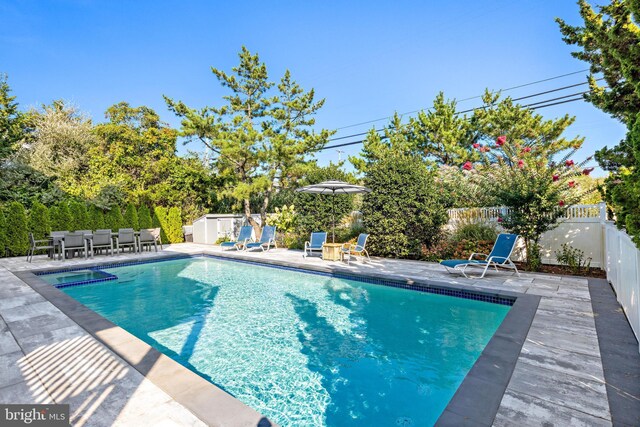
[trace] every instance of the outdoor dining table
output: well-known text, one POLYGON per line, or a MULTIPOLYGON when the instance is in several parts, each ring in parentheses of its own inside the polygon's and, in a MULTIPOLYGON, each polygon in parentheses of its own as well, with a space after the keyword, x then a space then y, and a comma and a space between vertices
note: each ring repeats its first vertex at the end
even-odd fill
MULTIPOLYGON (((51 240, 53 246, 60 246, 63 239, 64 241, 64 235, 55 235, 53 236, 49 236, 49 240, 51 240)), ((91 242, 93 238, 93 233, 84 233, 84 239, 87 240, 87 250, 91 246, 91 242)), ((55 256, 54 250, 49 250, 49 257, 52 258, 55 256)), ((118 236, 119 232, 111 232, 111 238, 118 236)), ((62 254, 60 249, 58 256, 58 260, 62 259, 62 254)), ((137 231, 133 231, 135 236, 139 236, 141 232, 137 231)), ((90 255, 93 256, 93 251, 90 255)))

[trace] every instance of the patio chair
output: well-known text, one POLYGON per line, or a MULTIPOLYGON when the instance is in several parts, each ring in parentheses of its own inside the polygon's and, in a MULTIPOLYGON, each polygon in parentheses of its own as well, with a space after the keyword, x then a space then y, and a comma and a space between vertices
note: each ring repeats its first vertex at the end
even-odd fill
POLYGON ((494 267, 497 272, 498 268, 513 269, 516 275, 520 276, 516 266, 512 261, 510 257, 516 245, 519 236, 515 234, 509 234, 503 233, 498 236, 490 255, 475 253, 471 254, 468 260, 444 260, 439 263, 447 269, 448 273, 456 272, 460 272, 466 277, 483 278, 490 267, 494 267), (478 267, 483 269, 482 274, 476 277, 467 275, 465 271, 467 267, 478 267), (484 257, 484 259, 476 259, 476 257, 484 257))
POLYGON ((115 237, 116 249, 116 253, 120 254, 120 248, 128 247, 133 250, 134 253, 138 252, 136 238, 133 229, 119 229, 118 233, 115 237))
POLYGON ((107 254, 113 255, 114 251, 113 240, 110 229, 101 229, 97 230, 93 233, 93 237, 90 241, 92 257, 97 248, 100 252, 103 249, 107 249, 107 254))
POLYGON ((365 246, 368 238, 370 234, 361 233, 358 237, 356 244, 351 244, 347 247, 342 247, 341 254, 343 258, 347 257, 347 262, 349 265, 351 257, 361 257, 361 259, 364 263, 364 257, 366 256, 367 260, 370 261, 370 258, 365 246))
POLYGON ((82 250, 85 259, 88 257, 87 242, 83 233, 73 232, 75 233, 65 233, 63 237, 60 242, 62 257, 63 262, 66 258, 67 252, 71 252, 71 256, 73 256, 74 252, 78 252, 78 255, 82 250))
POLYGON ((163 250, 163 246, 161 238, 161 228, 158 227, 158 228, 149 229, 154 237, 158 245, 159 243, 161 250, 163 250))
POLYGON ((157 253, 158 252, 156 238, 153 233, 152 234, 153 229, 140 229, 140 233, 138 237, 138 247, 141 253, 146 245, 149 249, 150 252, 152 245, 157 253))
POLYGON ((234 248, 237 250, 242 250, 246 249, 247 243, 252 239, 253 227, 251 226, 241 226, 238 237, 235 241, 222 242, 221 246, 223 250, 226 248, 234 248))
POLYGON ((34 237, 33 233, 29 233, 30 248, 29 248, 27 256, 27 262, 32 262, 33 255, 36 250, 48 250, 50 254, 55 251, 56 246, 51 239, 47 239, 37 240, 34 237))
POLYGON ((246 249, 260 248, 264 251, 268 251, 272 245, 277 249, 276 239, 276 226, 265 226, 262 231, 262 233, 259 242, 252 242, 245 245, 246 249))
POLYGON ((327 239, 327 232, 311 232, 310 240, 305 242, 304 247, 304 252, 303 257, 307 257, 307 251, 311 255, 313 251, 318 251, 322 252, 322 248, 327 239))

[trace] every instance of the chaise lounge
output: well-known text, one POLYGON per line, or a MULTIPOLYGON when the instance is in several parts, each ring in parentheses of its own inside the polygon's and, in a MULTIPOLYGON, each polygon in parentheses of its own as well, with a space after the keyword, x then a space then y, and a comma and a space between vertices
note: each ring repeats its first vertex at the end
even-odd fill
POLYGON ((494 267, 498 272, 498 268, 513 269, 518 276, 520 276, 516 266, 510 258, 517 242, 519 236, 515 234, 511 234, 501 233, 498 237, 490 254, 486 254, 472 253, 468 260, 444 260, 439 263, 447 269, 449 273, 457 272, 461 273, 468 278, 483 278, 490 267, 494 267), (467 275, 466 272, 467 267, 477 267, 483 269, 482 274, 476 277, 467 275), (475 259, 480 256, 485 259, 475 259))

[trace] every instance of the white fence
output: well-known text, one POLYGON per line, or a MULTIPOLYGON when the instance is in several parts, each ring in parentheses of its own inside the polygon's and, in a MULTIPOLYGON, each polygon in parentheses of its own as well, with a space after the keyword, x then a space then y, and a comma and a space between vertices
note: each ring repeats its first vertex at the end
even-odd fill
POLYGON ((630 238, 624 231, 618 230, 612 222, 607 222, 603 224, 606 252, 605 269, 607 273, 607 278, 616 292, 617 299, 624 311, 637 339, 640 341, 640 252, 630 238))
MULTIPOLYGON (((590 205, 578 205, 568 208, 565 214, 559 221, 558 226, 541 237, 542 255, 543 263, 558 264, 554 253, 561 249, 561 244, 566 243, 583 251, 585 258, 591 258, 591 266, 603 268, 604 264, 604 237, 601 224, 606 221, 606 210, 605 203, 590 205)), ((502 207, 489 207, 485 208, 453 209, 449 210, 449 222, 448 226, 452 228, 462 222, 492 222, 499 226, 498 218, 508 215, 509 209, 502 207)), ((516 259, 523 254, 515 254, 516 259)))
MULTIPOLYGON (((625 232, 617 229, 614 223, 607 220, 605 203, 594 205, 577 205, 569 208, 556 228, 544 234, 541 239, 543 262, 556 264, 555 251, 560 249, 562 244, 566 243, 584 252, 585 256, 591 258, 591 266, 605 269, 608 279, 616 293, 617 299, 625 313, 637 339, 640 341, 640 251, 625 232)), ((497 222, 498 218, 508 214, 508 209, 499 207, 488 208, 454 209, 449 211, 449 227, 453 228, 457 224, 467 222, 497 222)))

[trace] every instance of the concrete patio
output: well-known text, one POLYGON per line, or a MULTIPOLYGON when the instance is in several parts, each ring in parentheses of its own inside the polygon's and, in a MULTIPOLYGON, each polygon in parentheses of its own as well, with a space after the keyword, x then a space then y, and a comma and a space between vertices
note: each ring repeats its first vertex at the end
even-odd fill
MULTIPOLYGON (((26 263, 24 258, 5 258, 0 260, 0 403, 43 402, 67 403, 71 404, 72 422, 77 425, 206 425, 203 421, 96 339, 14 274, 20 271, 53 267, 61 268, 108 260, 114 262, 153 257, 156 253, 144 253, 53 262, 44 256, 36 256, 32 264, 26 263)), ((356 273, 373 273, 383 276, 418 280, 427 278, 446 281, 453 286, 472 286, 487 290, 506 290, 541 296, 538 309, 493 422, 495 426, 530 425, 613 425, 588 279, 526 273, 518 278, 507 273, 492 273, 480 281, 447 274, 440 265, 423 262, 374 258, 370 263, 352 262, 350 266, 339 262, 326 262, 317 257, 302 258, 302 252, 279 249, 268 253, 225 251, 224 256, 276 261, 294 266, 320 268, 324 270, 347 269, 356 273)), ((197 254, 206 251, 222 254, 218 247, 185 243, 166 247, 163 253, 197 254)))

